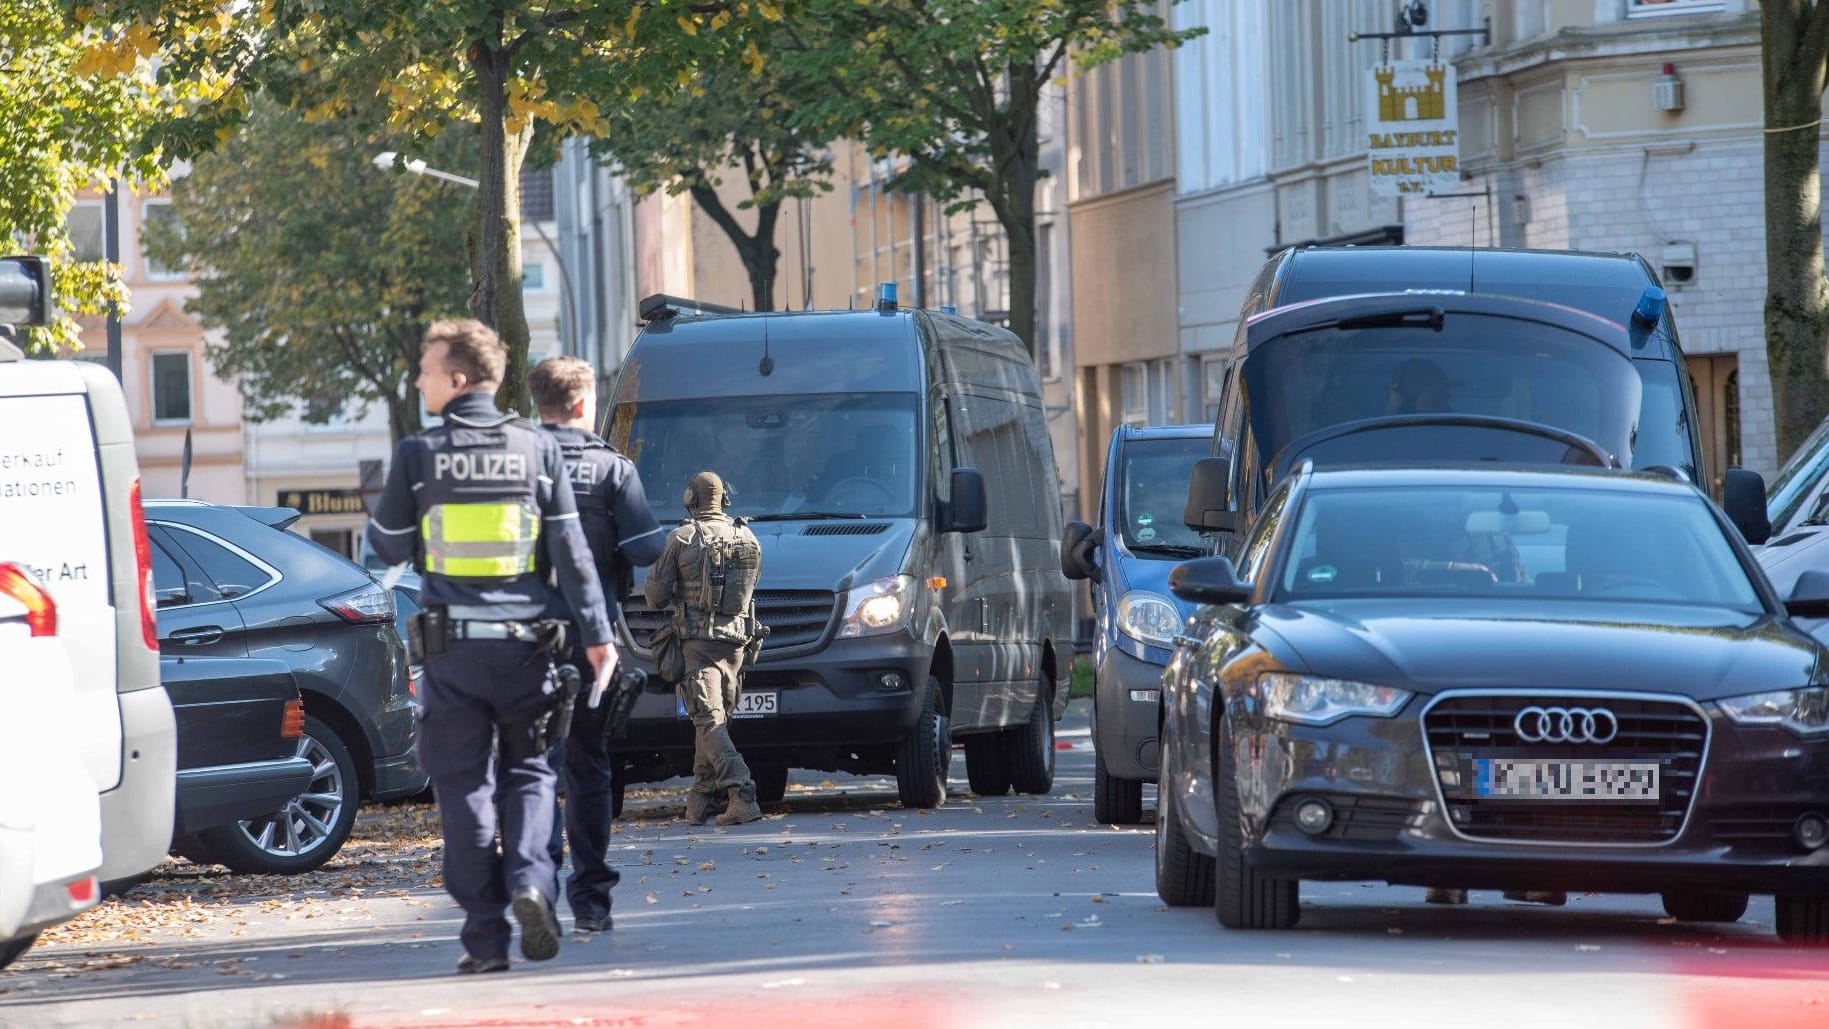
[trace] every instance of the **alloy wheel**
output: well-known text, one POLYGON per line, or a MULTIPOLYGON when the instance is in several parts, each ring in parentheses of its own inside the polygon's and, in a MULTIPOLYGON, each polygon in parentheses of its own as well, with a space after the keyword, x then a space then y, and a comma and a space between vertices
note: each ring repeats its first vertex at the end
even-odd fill
POLYGON ((324 845, 331 835, 345 804, 350 803, 349 784, 329 751, 319 740, 308 734, 299 739, 297 755, 309 761, 313 769, 312 779, 304 792, 290 800, 276 813, 239 822, 240 830, 254 846, 268 854, 284 857, 303 856, 324 845))

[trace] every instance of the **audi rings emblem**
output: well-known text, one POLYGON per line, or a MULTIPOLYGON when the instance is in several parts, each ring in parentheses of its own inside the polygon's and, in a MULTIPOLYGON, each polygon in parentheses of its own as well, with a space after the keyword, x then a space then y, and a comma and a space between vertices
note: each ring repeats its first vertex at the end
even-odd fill
POLYGON ((1529 743, 1607 744, 1618 736, 1619 726, 1616 716, 1606 708, 1575 708, 1530 706, 1523 709, 1514 717, 1514 730, 1521 739, 1529 743))

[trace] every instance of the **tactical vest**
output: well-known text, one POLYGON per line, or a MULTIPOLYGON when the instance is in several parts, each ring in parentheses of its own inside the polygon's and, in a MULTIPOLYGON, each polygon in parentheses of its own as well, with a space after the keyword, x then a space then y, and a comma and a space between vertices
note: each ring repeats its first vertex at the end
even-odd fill
POLYGON ((535 571, 541 524, 537 488, 539 472, 538 429, 524 419, 506 416, 494 424, 447 424, 427 433, 428 453, 420 490, 422 567, 428 573, 463 579, 512 579, 535 571))
POLYGON ((753 612, 753 597, 760 570, 760 546, 753 533, 739 520, 697 519, 687 522, 685 542, 679 553, 678 606, 684 617, 684 636, 746 644, 760 634, 760 624, 753 612))

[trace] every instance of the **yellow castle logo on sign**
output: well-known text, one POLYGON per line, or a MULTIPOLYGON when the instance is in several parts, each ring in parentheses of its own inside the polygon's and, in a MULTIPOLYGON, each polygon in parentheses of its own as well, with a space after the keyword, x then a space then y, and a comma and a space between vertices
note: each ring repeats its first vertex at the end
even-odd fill
POLYGON ((1445 67, 1435 64, 1424 69, 1428 80, 1426 85, 1400 87, 1393 84, 1396 68, 1382 67, 1375 70, 1378 87, 1379 120, 1383 122, 1440 120, 1446 117, 1445 83, 1445 67))

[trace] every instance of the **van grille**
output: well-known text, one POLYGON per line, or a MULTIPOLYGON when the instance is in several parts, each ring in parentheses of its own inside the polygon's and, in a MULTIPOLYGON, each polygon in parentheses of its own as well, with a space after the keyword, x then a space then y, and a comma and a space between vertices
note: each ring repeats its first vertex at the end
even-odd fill
MULTIPOLYGON (((754 597, 757 615, 772 631, 763 644, 763 656, 786 655, 811 651, 822 642, 835 615, 835 594, 831 591, 805 590, 757 590, 754 597)), ((645 656, 651 656, 650 642, 654 633, 668 622, 666 612, 653 609, 638 594, 625 599, 622 606, 622 617, 638 652, 645 656)))

